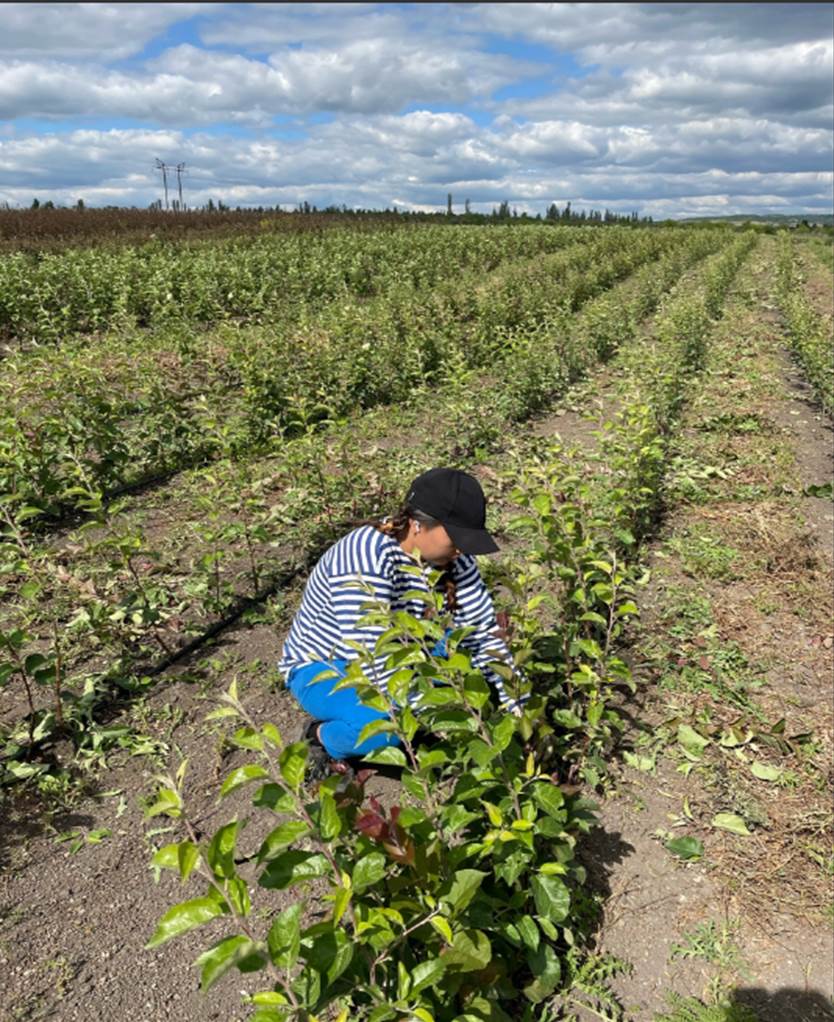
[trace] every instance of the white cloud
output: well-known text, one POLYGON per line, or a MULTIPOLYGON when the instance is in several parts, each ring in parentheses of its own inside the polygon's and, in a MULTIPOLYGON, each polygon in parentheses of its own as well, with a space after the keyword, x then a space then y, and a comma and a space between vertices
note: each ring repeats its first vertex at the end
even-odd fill
POLYGON ((207 133, 190 137, 175 131, 114 130, 105 132, 88 130, 36 138, 0 139, 0 201, 28 205, 35 195, 69 203, 81 198, 90 203, 122 202, 143 206, 161 196, 161 182, 151 166, 154 154, 170 162, 186 161, 189 173, 184 182, 187 200, 195 206, 217 197, 233 204, 293 205, 301 201, 382 207, 397 202, 418 207, 443 208, 448 190, 460 206, 466 197, 486 209, 505 199, 540 210, 551 201, 625 209, 695 215, 706 204, 713 208, 723 204, 730 212, 758 204, 771 208, 826 208, 834 179, 830 172, 727 172, 714 169, 670 175, 662 171, 583 163, 555 167, 542 165, 532 173, 527 159, 509 156, 517 146, 512 130, 488 147, 474 137, 463 137, 476 126, 421 112, 406 116, 402 134, 396 131, 395 118, 381 117, 373 132, 364 119, 329 125, 321 138, 291 141, 243 141, 207 133), (401 138, 411 133, 413 145, 394 148, 385 143, 389 134, 401 138), (426 146, 426 138, 445 134, 449 143, 426 146))
POLYGON ((504 36, 525 38, 565 52, 578 52, 586 63, 625 66, 666 59, 677 60, 688 54, 708 55, 723 52, 737 55, 753 49, 805 41, 829 40, 834 32, 834 11, 828 4, 800 3, 746 4, 662 3, 544 3, 502 4, 469 4, 466 14, 485 28, 504 36))
POLYGON ((199 13, 211 10, 213 5, 206 3, 78 3, 5 3, 2 7, 2 31, 0 35, 0 54, 6 54, 19 58, 51 56, 100 59, 103 53, 111 60, 121 59, 141 51, 151 39, 175 23, 199 13))
POLYGON ((179 45, 148 63, 148 71, 127 73, 94 66, 52 62, 12 61, 0 66, 0 118, 31 117, 112 116, 180 126, 224 122, 265 124, 277 115, 322 111, 364 113, 393 112, 412 102, 461 104, 488 93, 513 80, 513 62, 483 54, 424 49, 419 41, 393 49, 376 40, 354 42, 339 50, 293 51, 273 55, 268 63, 241 55, 205 51, 189 44, 179 45))

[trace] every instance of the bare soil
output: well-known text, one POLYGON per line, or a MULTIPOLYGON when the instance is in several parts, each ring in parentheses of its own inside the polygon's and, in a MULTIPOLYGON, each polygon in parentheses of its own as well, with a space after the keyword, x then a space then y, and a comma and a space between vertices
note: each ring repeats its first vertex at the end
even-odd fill
MULTIPOLYGON (((615 984, 631 1020, 646 1022, 663 1006, 663 991, 709 997, 718 981, 759 1012, 762 1022, 815 1022, 834 1018, 834 949, 829 918, 834 890, 832 878, 810 866, 801 849, 816 825, 823 829, 823 847, 831 847, 830 796, 832 732, 831 565, 834 554, 831 501, 800 496, 803 486, 828 482, 833 476, 831 423, 820 412, 786 352, 777 325, 766 309, 769 281, 760 253, 744 281, 753 291, 752 311, 730 310, 727 327, 756 348, 733 355, 741 360, 739 376, 747 376, 752 362, 760 372, 758 387, 747 390, 728 374, 723 387, 709 366, 689 421, 691 428, 710 415, 732 412, 770 417, 782 445, 793 457, 791 494, 781 500, 746 502, 734 499, 735 476, 726 483, 726 501, 675 510, 652 549, 653 579, 640 601, 647 631, 663 631, 664 600, 672 589, 710 598, 719 639, 737 644, 758 670, 762 685, 754 699, 772 721, 786 716, 788 734, 812 729, 821 746, 817 758, 827 782, 822 792, 808 788, 772 792, 766 806, 771 826, 746 839, 707 827, 714 812, 724 809, 715 790, 704 790, 699 771, 684 777, 667 758, 658 757, 657 773, 647 774, 619 762, 612 796, 601 803, 601 831, 590 850, 611 889, 599 938, 600 947, 633 963, 633 973, 615 984), (707 581, 684 573, 665 541, 697 520, 702 524, 712 514, 721 540, 740 547, 750 562, 766 555, 765 571, 732 580, 707 581), (672 948, 688 932, 710 921, 735 923, 739 964, 723 969, 708 961, 675 957, 672 948), (698 863, 680 864, 664 849, 657 835, 681 824, 704 839, 705 857, 698 863), (605 857, 613 833, 630 852, 610 865, 605 857)), ((635 740, 687 706, 687 697, 650 686, 632 708, 633 717, 623 743, 635 740)), ((776 446, 760 471, 778 489, 782 469, 776 446)), ((738 707, 713 705, 714 721, 724 709, 728 720, 739 717, 738 707)), ((731 771, 740 799, 751 790, 731 771)), ((750 452, 770 441, 758 433, 748 445, 750 452)), ((735 458, 744 453, 744 437, 727 452, 735 458)), ((732 346, 732 334, 714 342, 732 346)))

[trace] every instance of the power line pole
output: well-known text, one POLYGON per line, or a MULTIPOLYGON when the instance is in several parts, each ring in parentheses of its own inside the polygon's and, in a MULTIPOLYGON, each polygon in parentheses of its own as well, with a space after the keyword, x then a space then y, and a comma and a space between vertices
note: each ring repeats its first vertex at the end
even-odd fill
POLYGON ((167 170, 170 168, 164 162, 156 158, 156 167, 161 170, 162 174, 165 199, 165 209, 169 210, 167 175, 167 170))
POLYGON ((182 188, 182 182, 181 178, 183 173, 185 173, 185 163, 178 163, 176 167, 179 201, 179 211, 184 211, 182 188))

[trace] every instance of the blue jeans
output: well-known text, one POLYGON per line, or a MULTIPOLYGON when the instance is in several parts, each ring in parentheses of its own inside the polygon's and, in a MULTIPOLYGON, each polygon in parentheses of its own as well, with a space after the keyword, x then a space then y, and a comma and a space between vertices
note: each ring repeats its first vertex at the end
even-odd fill
MULTIPOLYGON (((333 689, 345 675, 348 661, 337 658, 329 662, 311 662, 292 668, 287 677, 287 686, 302 708, 315 719, 323 722, 320 731, 322 745, 333 759, 361 757, 379 748, 400 745, 400 738, 392 732, 378 733, 360 744, 358 740, 363 728, 372 721, 388 718, 388 714, 365 705, 360 699, 357 690, 351 686, 334 692, 333 689), (338 671, 339 677, 314 681, 317 675, 328 669, 338 671)), ((432 656, 447 657, 445 636, 432 648, 432 656)))

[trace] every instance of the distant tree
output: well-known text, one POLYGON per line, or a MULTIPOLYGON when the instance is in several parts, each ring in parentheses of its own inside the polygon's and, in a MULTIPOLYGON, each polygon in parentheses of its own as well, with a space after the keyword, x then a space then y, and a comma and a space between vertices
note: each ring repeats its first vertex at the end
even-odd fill
POLYGON ((83 199, 79 198, 76 203, 75 209, 78 211, 83 211, 86 207, 83 199))
POLYGON ((471 211, 470 198, 465 198, 464 208, 465 214, 468 215, 472 212, 471 211))
POLYGON ((453 198, 452 193, 447 193, 447 203, 446 216, 453 216, 453 198))
POLYGON ((40 201, 36 198, 33 199, 33 200, 30 208, 34 210, 40 208, 40 201))

